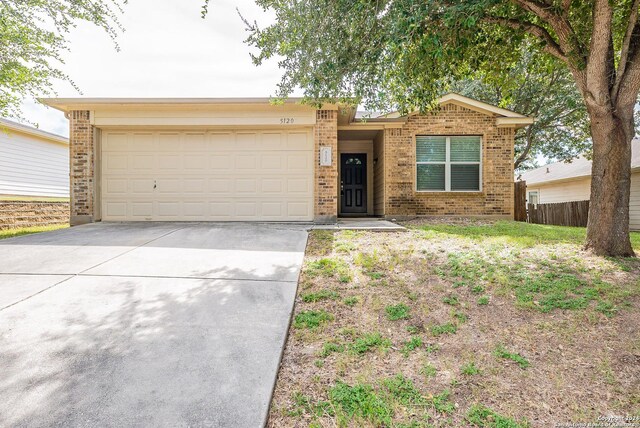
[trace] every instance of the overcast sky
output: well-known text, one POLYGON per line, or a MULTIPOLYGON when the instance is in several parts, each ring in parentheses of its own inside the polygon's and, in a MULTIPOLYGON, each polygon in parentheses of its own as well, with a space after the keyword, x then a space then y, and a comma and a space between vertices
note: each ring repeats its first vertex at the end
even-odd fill
MULTIPOLYGON (((70 36, 70 52, 65 53, 63 69, 81 89, 82 95, 67 83, 59 82, 55 85, 59 97, 233 97, 274 95, 281 73, 275 60, 256 68, 252 63, 249 55, 250 49, 243 42, 247 35, 244 25, 236 11, 236 5, 247 19, 258 21, 262 26, 272 21, 272 16, 266 14, 250 0, 231 1, 225 0, 211 0, 207 19, 200 18, 202 0, 130 0, 121 21, 126 30, 118 39, 121 50, 117 52, 111 39, 102 31, 88 24, 79 25, 70 36)), ((41 129, 68 136, 68 123, 61 112, 27 101, 24 106, 24 117, 39 124, 41 129)))

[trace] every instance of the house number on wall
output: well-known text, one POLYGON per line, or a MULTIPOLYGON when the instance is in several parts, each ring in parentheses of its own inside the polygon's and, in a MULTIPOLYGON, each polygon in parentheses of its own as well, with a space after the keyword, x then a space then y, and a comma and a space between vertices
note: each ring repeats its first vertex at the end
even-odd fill
POLYGON ((294 118, 290 117, 282 117, 284 118, 280 118, 280 124, 293 124, 294 122, 294 118))
POLYGON ((325 147, 320 147, 320 165, 323 166, 331 166, 332 164, 332 148, 329 146, 323 146, 325 147))

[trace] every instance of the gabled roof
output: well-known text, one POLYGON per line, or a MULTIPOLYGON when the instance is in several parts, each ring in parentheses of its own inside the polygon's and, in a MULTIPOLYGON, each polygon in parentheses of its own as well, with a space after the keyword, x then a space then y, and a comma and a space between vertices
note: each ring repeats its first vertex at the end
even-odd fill
MULTIPOLYGON (((583 155, 569 162, 556 162, 526 172, 520 175, 520 179, 527 182, 527 186, 534 185, 538 185, 561 181, 590 177, 592 164, 590 160, 586 159, 583 155)), ((632 142, 632 155, 631 166, 632 170, 636 170, 640 169, 640 139, 634 139, 632 142)))
MULTIPOLYGON (((530 117, 480 101, 455 93, 450 93, 441 97, 438 101, 438 105, 454 104, 482 113, 494 116, 496 117, 496 122, 498 126, 506 126, 521 127, 529 125, 534 122, 534 118, 530 117)), ((396 112, 387 113, 376 117, 377 120, 392 119, 398 119, 419 113, 417 110, 407 115, 403 116, 396 112)))
MULTIPOLYGON (((166 108, 179 106, 185 108, 208 106, 240 106, 253 105, 266 107, 273 102, 273 98, 84 98, 44 98, 39 101, 56 109, 66 112, 79 109, 88 110, 108 108, 132 108, 141 107, 166 108)), ((438 99, 439 104, 443 105, 451 103, 495 117, 497 127, 522 127, 534 123, 534 118, 523 115, 454 93, 450 93, 438 99)), ((322 107, 341 111, 338 120, 340 126, 360 122, 401 122, 406 120, 407 116, 401 116, 398 112, 364 118, 356 118, 356 112, 354 108, 333 104, 327 104, 322 107)), ((310 105, 301 105, 303 99, 291 97, 284 100, 284 105, 304 109, 315 108, 310 105)))
POLYGON ((64 144, 69 144, 68 138, 33 127, 21 124, 4 118, 0 118, 0 132, 11 131, 22 133, 37 137, 54 142, 64 144))
POLYGON ((440 98, 438 102, 442 105, 448 103, 458 104, 471 109, 485 113, 490 113, 499 116, 513 118, 526 118, 531 120, 533 124, 533 119, 521 114, 483 102, 455 93, 450 93, 440 98))

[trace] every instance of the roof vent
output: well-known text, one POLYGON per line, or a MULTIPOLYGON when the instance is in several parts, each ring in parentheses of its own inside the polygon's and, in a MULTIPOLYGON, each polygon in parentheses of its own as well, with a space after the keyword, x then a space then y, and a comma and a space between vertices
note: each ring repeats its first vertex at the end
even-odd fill
POLYGON ((546 171, 546 173, 550 173, 550 170, 547 166, 546 171))

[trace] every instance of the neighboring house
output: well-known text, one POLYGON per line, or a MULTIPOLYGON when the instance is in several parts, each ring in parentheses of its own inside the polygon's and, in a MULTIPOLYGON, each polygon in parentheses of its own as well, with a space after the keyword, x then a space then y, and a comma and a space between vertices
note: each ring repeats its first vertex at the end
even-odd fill
POLYGON ((0 198, 7 199, 14 197, 23 198, 65 198, 69 197, 69 144, 67 138, 4 119, 0 119, 0 198))
POLYGON ((69 222, 69 146, 68 139, 45 131, 4 119, 0 119, 0 229, 25 227, 64 223, 69 222))
POLYGON ((355 110, 336 105, 326 105, 318 108, 290 99, 280 104, 272 104, 269 99, 103 99, 99 98, 47 99, 43 102, 66 113, 70 121, 71 180, 71 223, 76 224, 97 221, 201 220, 220 221, 300 221, 333 222, 339 216, 376 216, 396 218, 430 215, 513 217, 513 155, 515 130, 533 122, 531 118, 455 94, 449 94, 440 99, 441 109, 430 114, 357 119, 355 110))
MULTIPOLYGON (((553 203, 590 200, 591 172, 591 161, 582 156, 568 162, 556 162, 524 173, 519 176, 520 180, 526 181, 527 191, 527 202, 534 204, 553 203)), ((640 230, 640 139, 633 139, 632 144, 630 211, 630 229, 635 230, 640 230)))

